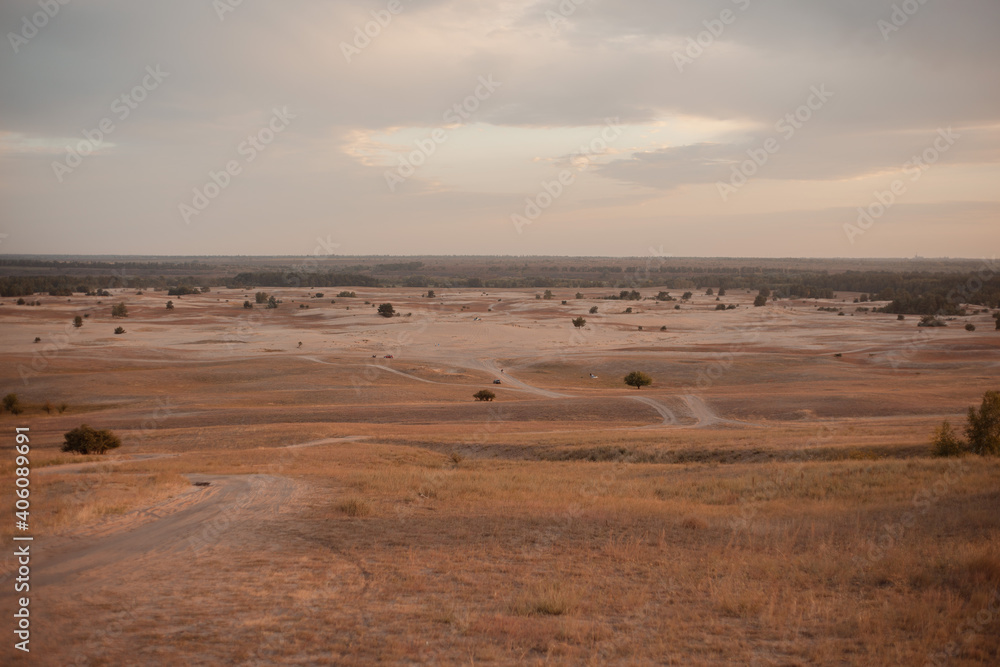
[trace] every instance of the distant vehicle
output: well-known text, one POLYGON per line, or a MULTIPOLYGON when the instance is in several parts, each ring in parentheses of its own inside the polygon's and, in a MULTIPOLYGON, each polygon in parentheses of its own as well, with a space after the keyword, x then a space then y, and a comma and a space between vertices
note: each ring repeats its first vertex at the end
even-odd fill
POLYGON ((391 355, 385 355, 384 358, 387 359, 393 359, 394 357, 394 356, 390 354, 391 355))
POLYGON ((493 384, 498 385, 502 384, 500 379, 495 379, 494 381, 493 379, 493 384))

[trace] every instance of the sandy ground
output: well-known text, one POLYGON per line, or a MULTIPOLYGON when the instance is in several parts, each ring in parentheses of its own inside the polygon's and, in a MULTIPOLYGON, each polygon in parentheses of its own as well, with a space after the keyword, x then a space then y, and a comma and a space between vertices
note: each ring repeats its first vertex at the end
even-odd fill
MULTIPOLYGON (((691 302, 613 301, 598 298, 614 290, 584 290, 584 300, 565 293, 547 301, 528 291, 438 290, 437 299, 424 299, 417 290, 355 290, 358 298, 310 298, 310 290, 273 290, 284 301, 278 310, 241 308, 252 293, 231 289, 173 299, 176 309, 165 310, 166 294, 122 292, 105 299, 40 297, 39 307, 0 305, 3 386, 28 407, 24 415, 0 417, 6 427, 30 425, 38 492, 89 502, 89 492, 160 474, 175 474, 174 488, 153 483, 79 525, 53 524, 37 534, 33 578, 38 664, 365 664, 378 657, 390 662, 502 663, 540 660, 505 640, 494 650, 471 639, 451 653, 435 631, 422 646, 420 625, 397 628, 396 644, 385 645, 393 624, 383 615, 414 610, 376 604, 388 548, 340 545, 320 527, 344 522, 344 502, 358 493, 341 471, 365 465, 377 451, 386 465, 446 467, 466 458, 480 465, 527 465, 538 459, 596 457, 611 443, 638 442, 651 463, 698 455, 716 463, 781 459, 785 452, 810 448, 835 461, 859 455, 906 459, 926 444, 929 429, 944 417, 959 423, 964 411, 1000 378, 1000 335, 987 312, 960 319, 941 329, 917 329, 915 319, 855 311, 854 295, 751 307, 752 293, 696 297, 691 302), (125 445, 107 461, 76 463, 58 453, 62 433, 84 422, 121 433, 125 445), (313 605, 341 633, 336 640, 301 620, 313 605), (631 369, 652 374, 654 385, 636 391, 620 380, 631 369), (380 318, 373 307, 391 301, 401 317, 380 318), (471 394, 486 387, 497 394, 496 402, 476 403, 471 394), (127 302, 129 318, 111 319, 111 303, 127 302), (844 308, 845 317, 816 309, 831 305, 844 308), (70 326, 75 314, 89 314, 82 328, 70 326), (739 303, 736 310, 715 311, 716 303, 739 303), (588 320, 581 330, 569 322, 580 315, 588 320)), ((636 655, 592 652, 545 653, 547 659, 570 664, 744 661, 750 652, 691 647, 673 655, 651 642, 636 655)), ((423 483, 406 510, 433 522, 434 486, 423 483)), ((366 532, 387 516, 380 500, 348 521, 366 532)), ((453 535, 444 544, 469 545, 469 561, 456 580, 477 576, 475 539, 453 535)), ((583 625, 561 629, 570 645, 600 644, 583 625)), ((755 658, 759 664, 796 664, 812 660, 780 652, 755 658)), ((479 525, 471 505, 453 516, 452 525, 479 525)), ((407 603, 416 609, 441 603, 433 596, 407 603)), ((845 661, 844 654, 816 653, 816 661, 845 661)), ((720 617, 720 637, 740 624, 720 617)))

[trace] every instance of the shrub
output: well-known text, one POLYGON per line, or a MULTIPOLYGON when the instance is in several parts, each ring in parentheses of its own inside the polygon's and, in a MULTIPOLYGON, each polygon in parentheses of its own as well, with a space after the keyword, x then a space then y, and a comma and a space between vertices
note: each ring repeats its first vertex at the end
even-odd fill
POLYGON ((256 303, 261 304, 267 303, 269 296, 266 292, 260 291, 255 293, 255 299, 256 303))
POLYGON ((427 295, 426 293, 426 298, 436 298, 436 294, 434 290, 428 290, 427 295))
POLYGON ((355 292, 351 291, 340 291, 337 296, 341 298, 355 298, 356 296, 355 292))
POLYGON ((581 316, 576 318, 572 320, 573 325, 577 328, 583 328, 586 324, 586 319, 581 316))
POLYGON ((712 288, 710 286, 706 291, 706 295, 708 296, 712 296, 714 293, 712 288))
POLYGON ((123 318, 128 317, 128 312, 126 304, 124 302, 120 302, 112 307, 112 317, 117 318, 123 318))
POLYGON ((83 326, 83 320, 82 316, 76 315, 78 316, 75 316, 73 321, 74 327, 79 328, 83 326))
POLYGON ((126 332, 124 328, 120 326, 119 326, 114 329, 114 334, 117 335, 125 334, 126 332))
POLYGON ((83 454, 104 454, 108 451, 121 446, 121 439, 109 430, 96 430, 84 424, 64 434, 65 440, 62 447, 62 452, 71 452, 83 454))
POLYGON ((682 296, 682 300, 689 300, 693 297, 693 293, 689 291, 685 292, 684 292, 682 296))
POLYGON ((473 396, 477 401, 482 402, 486 402, 493 401, 496 397, 495 393, 489 390, 484 390, 477 391, 473 396))
POLYGON ((172 310, 175 308, 174 304, 172 300, 168 300, 166 303, 166 309, 168 310, 172 310))
POLYGON ((378 306, 378 314, 389 319, 395 315, 395 311, 391 303, 385 303, 378 306))
POLYGON ((550 290, 545 290, 543 297, 544 299, 549 300, 553 298, 553 292, 550 290))
POLYGON ((921 319, 917 326, 920 327, 943 327, 947 326, 947 324, 933 315, 924 315, 921 319))
POLYGON ((578 292, 575 295, 575 299, 579 300, 585 298, 583 294, 578 292))
POLYGON ((58 412, 61 414, 65 412, 68 408, 68 405, 65 403, 61 403, 58 407, 58 412))
POLYGON ((39 337, 35 337, 34 342, 34 343, 38 343, 41 342, 41 338, 39 337))
POLYGON ((954 432, 949 422, 946 420, 936 429, 935 434, 932 440, 932 455, 940 457, 950 457, 962 455, 966 449, 966 444, 959 439, 954 432))
POLYGON ((767 297, 762 294, 758 294, 755 298, 753 304, 755 307, 759 307, 767 305, 767 297))
POLYGON ((639 371, 633 371, 624 376, 624 383, 639 389, 643 386, 648 386, 652 384, 653 380, 649 375, 639 371))
POLYGON ((898 322, 899 321, 901 321, 905 320, 905 316, 903 314, 899 314, 897 317, 898 322))
POLYGON ((324 298, 325 296, 325 294, 321 292, 317 292, 314 298, 324 298))
MULTIPOLYGON (((595 314, 599 311, 597 306, 592 306, 589 310, 590 315, 591 314, 595 314)), ((1000 320, 998 320, 998 323, 1000 323, 1000 320)))
POLYGON ((727 308, 725 304, 719 303, 717 305, 715 309, 725 311, 727 308))
POLYGON ((279 302, 274 295, 268 297, 266 308, 269 309, 274 309, 278 308, 279 302))
POLYGON ((21 414, 22 410, 18 397, 15 393, 8 393, 3 399, 2 404, 4 410, 10 412, 15 415, 21 414))
POLYGON ((721 297, 726 295, 726 291, 724 288, 720 288, 718 292, 718 296, 721 297))
POLYGON ((666 331, 667 329, 668 328, 664 325, 665 326, 661 326, 660 331, 666 331))
POLYGON ((976 329, 975 325, 971 323, 967 323, 965 326, 965 330, 971 332, 975 331, 976 329))
POLYGON ((51 413, 54 408, 50 402, 46 401, 43 405, 42 408, 47 414, 51 414, 51 413))
POLYGON ((966 432, 969 442, 969 447, 974 453, 982 455, 1000 455, 1000 391, 986 391, 983 397, 981 405, 978 411, 973 407, 969 407, 966 432))
POLYGON ((243 306, 244 309, 253 309, 253 305, 249 300, 245 300, 243 306))
POLYGON ((681 310, 681 306, 678 304, 679 305, 675 305, 674 308, 676 310, 681 310))
POLYGON ((339 504, 338 508, 350 517, 361 517, 368 516, 371 512, 371 507, 367 502, 357 499, 349 499, 339 504))
POLYGON ((633 311, 632 307, 627 307, 624 312, 627 314, 631 314, 633 311))

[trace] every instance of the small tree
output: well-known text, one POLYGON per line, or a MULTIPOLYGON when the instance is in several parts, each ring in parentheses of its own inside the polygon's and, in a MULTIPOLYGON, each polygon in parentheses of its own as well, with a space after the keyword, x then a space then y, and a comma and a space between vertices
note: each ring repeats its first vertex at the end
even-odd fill
POLYGON ((689 291, 685 292, 684 292, 682 296, 682 300, 689 300, 693 297, 693 293, 689 291))
POLYGON ((553 294, 551 290, 545 290, 543 297, 544 299, 548 300, 552 299, 554 295, 553 294))
POLYGON ((128 312, 126 304, 124 302, 120 302, 112 307, 112 317, 117 318, 123 318, 128 317, 128 312))
POLYGON ((473 395, 476 401, 482 402, 486 402, 493 401, 496 397, 495 393, 489 390, 484 389, 477 392, 473 395))
POLYGON ((257 304, 264 304, 268 302, 269 295, 266 292, 260 291, 255 294, 255 300, 257 304))
POLYGON ((14 393, 9 393, 4 397, 2 402, 4 410, 10 412, 15 415, 21 414, 22 410, 21 405, 20 407, 18 396, 14 393))
POLYGON ((755 298, 753 304, 755 307, 759 307, 767 305, 767 297, 762 294, 758 294, 755 298))
POLYGON ((578 291, 575 295, 575 299, 579 300, 585 298, 583 294, 579 292, 578 291))
POLYGON ((725 288, 720 288, 717 295, 720 297, 725 296, 726 296, 726 292, 725 288))
MULTIPOLYGON (((593 306, 589 309, 589 313, 591 314, 595 314, 598 312, 598 308, 597 306, 593 306)), ((1000 322, 1000 320, 997 321, 1000 322)))
POLYGON ((125 334, 126 332, 124 328, 120 326, 119 326, 114 329, 114 334, 117 335, 125 334))
POLYGON ((713 296, 714 294, 713 288, 709 287, 708 289, 707 287, 706 294, 708 296, 713 296))
POLYGON ((243 306, 244 309, 253 309, 253 305, 249 300, 245 300, 243 306))
POLYGON ((581 316, 576 318, 572 320, 573 325, 577 328, 583 328, 586 324, 586 319, 581 316))
POLYGON ((1000 455, 1000 391, 986 391, 983 397, 981 405, 978 411, 973 407, 969 407, 966 431, 970 448, 974 453, 982 455, 1000 455))
POLYGON ((82 316, 78 315, 76 316, 75 316, 73 321, 74 327, 79 328, 83 326, 83 320, 82 316))
POLYGON ((625 376, 624 379, 625 384, 635 387, 639 389, 643 386, 648 386, 652 384, 653 380, 649 375, 639 371, 632 371, 625 376))
POLYGON ((966 444, 959 439, 953 430, 949 422, 946 420, 936 429, 935 434, 932 440, 932 455, 940 457, 950 457, 962 455, 966 449, 966 444))
POLYGON ((434 290, 428 290, 426 297, 427 298, 436 298, 436 294, 434 290))
POLYGON ((166 304, 166 309, 169 310, 173 310, 175 306, 172 300, 168 300, 166 304))
POLYGON ((379 305, 377 310, 378 314, 389 319, 395 315, 395 311, 391 303, 386 303, 379 305))
POLYGON ((965 326, 965 330, 971 332, 975 331, 976 329, 975 325, 971 323, 967 323, 965 326))
POLYGON ((104 454, 110 450, 120 447, 122 443, 119 437, 109 430, 96 430, 84 424, 64 434, 63 451, 84 454, 104 454))
POLYGON ((275 296, 272 295, 268 297, 267 304, 266 308, 270 309, 274 309, 278 308, 279 303, 275 296))

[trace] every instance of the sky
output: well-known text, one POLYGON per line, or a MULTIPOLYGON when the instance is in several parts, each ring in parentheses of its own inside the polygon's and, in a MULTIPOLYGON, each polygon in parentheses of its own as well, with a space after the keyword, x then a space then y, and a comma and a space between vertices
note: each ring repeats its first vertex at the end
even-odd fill
POLYGON ((0 248, 1 254, 286 255, 538 255, 798 257, 994 257, 1000 241, 1000 4, 994 0, 713 0, 384 0, 348 2, 241 0, 3 0, 0 11, 0 248))

